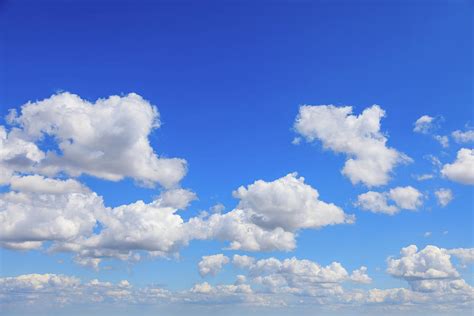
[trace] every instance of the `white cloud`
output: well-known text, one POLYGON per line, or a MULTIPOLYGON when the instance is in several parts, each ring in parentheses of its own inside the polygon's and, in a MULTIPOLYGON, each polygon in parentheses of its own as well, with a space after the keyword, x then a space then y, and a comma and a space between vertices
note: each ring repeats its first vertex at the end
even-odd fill
POLYGON ((459 274, 451 263, 450 256, 445 249, 430 245, 419 251, 415 245, 411 245, 401 250, 401 256, 399 259, 389 258, 387 262, 388 267, 387 272, 391 275, 412 282, 423 280, 437 280, 458 278, 459 274))
POLYGON ((6 131, 5 127, 0 125, 0 185, 7 184, 9 183, 12 176, 16 171, 28 171, 36 164, 43 159, 44 159, 45 155, 35 144, 29 141, 22 139, 18 136, 18 130, 14 130, 9 133, 6 131))
POLYGON ((418 133, 427 134, 433 129, 434 117, 432 117, 428 115, 424 115, 417 119, 418 120, 414 123, 414 127, 413 131, 418 133))
POLYGON ((369 284, 372 282, 372 278, 369 277, 367 273, 367 267, 363 266, 362 266, 358 269, 353 271, 350 277, 350 278, 353 282, 365 284, 369 284))
POLYGON ((41 177, 30 176, 23 178, 14 178, 12 188, 19 190, 0 194, 0 241, 7 247, 21 249, 38 248, 43 241, 69 241, 84 236, 90 235, 96 223, 96 217, 104 210, 102 198, 72 180, 65 180, 45 179, 41 177), (37 187, 40 193, 32 192, 37 187))
POLYGON ((235 267, 246 270, 249 278, 252 282, 262 287, 267 291, 271 293, 287 293, 313 296, 330 295, 343 292, 341 283, 350 281, 358 283, 369 284, 372 280, 367 274, 367 268, 363 266, 353 271, 350 276, 345 268, 338 262, 334 262, 329 265, 324 267, 310 260, 301 260, 294 257, 281 260, 272 257, 270 258, 257 260, 248 256, 234 255, 232 262, 235 267))
POLYGON ((423 195, 416 189, 410 186, 398 187, 392 189, 387 192, 378 192, 370 191, 359 195, 355 205, 363 209, 376 213, 383 213, 393 215, 397 213, 402 209, 411 210, 413 211, 418 209, 423 203, 423 195), (395 204, 387 204, 390 199, 395 204))
POLYGON ((456 160, 451 164, 445 164, 441 170, 441 174, 451 180, 459 183, 473 185, 474 183, 474 150, 472 149, 463 148, 458 151, 456 160))
POLYGON ((229 263, 229 258, 222 254, 215 254, 217 255, 203 256, 201 261, 198 264, 199 272, 201 276, 211 275, 215 276, 216 274, 220 272, 225 264, 229 263))
POLYGON ((437 199, 439 205, 443 207, 447 206, 452 200, 453 199, 453 195, 451 189, 441 188, 435 191, 435 195, 437 199))
POLYGON ((429 180, 434 178, 434 175, 432 174, 423 174, 421 175, 416 175, 415 178, 416 180, 421 181, 429 180))
POLYGON ((77 181, 72 179, 63 180, 59 180, 48 178, 38 175, 32 175, 28 176, 13 176, 10 180, 10 186, 11 190, 16 191, 28 192, 41 194, 42 193, 47 194, 86 193, 91 191, 87 188, 77 181))
POLYGON ((266 182, 262 180, 256 181, 246 188, 242 186, 233 193, 234 197, 240 199, 237 209, 241 209, 248 213, 252 214, 251 218, 254 223, 262 227, 272 229, 280 227, 288 231, 293 231, 303 228, 318 228, 329 225, 340 224, 352 221, 351 217, 346 215, 341 208, 331 203, 326 203, 320 200, 318 191, 309 185, 304 183, 304 177, 297 177, 297 173, 291 173, 286 176, 271 182, 266 182))
POLYGON ((447 252, 448 253, 456 257, 460 260, 462 264, 474 264, 474 248, 456 248, 454 249, 448 249, 447 252))
MULTIPOLYGON (((63 171, 72 176, 78 176, 84 173, 104 179, 115 181, 130 177, 145 185, 152 185, 159 183, 166 187, 175 186, 186 173, 186 163, 183 159, 158 157, 151 146, 148 137, 152 130, 161 127, 157 108, 137 94, 132 93, 125 96, 113 96, 90 103, 76 95, 64 92, 41 101, 28 103, 22 106, 20 115, 9 115, 9 122, 18 126, 12 137, 15 147, 22 151, 15 156, 11 153, 0 155, 4 164, 8 159, 25 157, 34 163, 34 171, 51 176, 63 171), (32 142, 41 141, 46 136, 51 137, 57 145, 57 150, 50 148, 44 157, 37 150, 32 142)), ((6 141, 5 132, 3 127, 3 141, 6 141)))
POLYGON ((380 120, 386 114, 379 106, 375 105, 366 109, 358 116, 352 115, 352 107, 348 106, 342 107, 336 107, 332 105, 310 106, 301 106, 294 125, 295 130, 310 142, 320 140, 324 148, 347 155, 348 159, 342 171, 354 184, 361 182, 368 186, 385 185, 390 179, 390 175, 397 164, 412 161, 407 156, 392 148, 386 146, 387 138, 380 130, 380 120))
POLYGON ((447 136, 443 135, 434 135, 433 138, 440 143, 443 148, 445 148, 449 147, 449 138, 447 136))
POLYGON ((457 130, 453 132, 452 131, 452 136, 455 140, 456 142, 460 143, 464 143, 473 142, 474 140, 474 130, 463 131, 457 130))
POLYGON ((416 189, 410 186, 404 187, 397 187, 389 191, 389 196, 396 204, 399 208, 409 210, 415 210, 422 205, 422 201, 423 195, 416 189))
POLYGON ((247 187, 241 187, 234 192, 234 197, 239 198, 240 202, 234 210, 224 214, 214 214, 208 217, 191 219, 189 224, 198 239, 216 238, 220 240, 227 240, 231 242, 230 248, 255 251, 268 250, 291 250, 295 248, 295 234, 298 230, 308 228, 319 228, 329 225, 351 223, 355 220, 353 216, 345 214, 341 208, 331 203, 327 203, 319 200, 319 191, 304 183, 304 177, 297 177, 297 173, 292 173, 271 182, 260 180, 256 181, 247 187))

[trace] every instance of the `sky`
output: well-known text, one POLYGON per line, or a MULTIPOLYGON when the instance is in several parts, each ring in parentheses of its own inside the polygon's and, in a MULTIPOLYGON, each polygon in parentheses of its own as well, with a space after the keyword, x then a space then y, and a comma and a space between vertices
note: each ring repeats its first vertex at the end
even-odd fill
POLYGON ((427 315, 469 315, 473 312, 474 288, 473 208, 474 150, 472 3, 468 1, 118 1, 6 1, 0 1, 0 308, 2 315, 234 315, 427 315))

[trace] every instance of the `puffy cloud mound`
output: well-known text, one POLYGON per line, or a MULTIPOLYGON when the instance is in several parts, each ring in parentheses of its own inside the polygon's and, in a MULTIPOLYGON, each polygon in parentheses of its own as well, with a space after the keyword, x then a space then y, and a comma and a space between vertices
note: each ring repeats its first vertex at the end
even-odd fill
POLYGON ((456 248, 454 249, 449 249, 448 248, 447 253, 456 257, 464 264, 474 264, 474 248, 456 248))
POLYGON ((43 241, 69 241, 84 236, 89 236, 96 224, 96 218, 104 210, 102 198, 95 193, 73 180, 46 179, 39 176, 27 176, 22 178, 16 177, 12 178, 12 191, 0 195, 0 241, 4 247, 23 250, 40 247, 43 241))
POLYGON ((306 259, 301 260, 294 257, 281 260, 272 257, 272 258, 257 260, 248 256, 234 255, 232 262, 235 267, 246 270, 252 282, 264 287, 268 291, 272 293, 281 293, 302 294, 311 296, 328 295, 342 293, 341 283, 349 281, 360 283, 370 283, 371 279, 367 274, 367 267, 362 267, 356 270, 350 275, 344 267, 338 262, 334 262, 327 266, 322 266, 315 262, 306 259))
POLYGON ((453 195, 451 189, 441 188, 435 191, 435 195, 437 199, 439 205, 443 207, 447 206, 452 200, 453 199, 453 195))
POLYGON ((389 258, 387 262, 388 265, 387 272, 393 276, 404 279, 408 281, 431 280, 437 280, 458 278, 459 274, 454 267, 451 262, 449 253, 445 249, 430 245, 419 251, 416 245, 412 245, 401 249, 401 256, 399 259, 389 258))
POLYGON ((217 255, 203 256, 201 261, 198 264, 199 272, 201 276, 205 276, 209 274, 214 276, 215 275, 219 272, 220 272, 222 268, 225 264, 229 263, 229 258, 227 257, 222 254, 215 254, 217 255))
POLYGON ((235 191, 233 196, 241 200, 236 207, 250 213, 254 223, 262 227, 273 229, 277 227, 280 227, 288 231, 293 231, 303 228, 318 228, 329 225, 340 224, 351 221, 350 217, 346 215, 342 209, 331 203, 326 203, 320 200, 318 191, 305 183, 303 177, 297 177, 297 173, 291 173, 286 176, 271 182, 266 182, 262 180, 256 181, 246 188, 242 186, 235 191))
POLYGON ((456 142, 460 143, 464 143, 473 142, 474 140, 474 130, 463 131, 457 130, 453 132, 452 131, 452 136, 455 140, 456 142))
POLYGON ((387 138, 380 132, 380 120, 386 114, 379 106, 375 105, 366 109, 358 116, 352 115, 352 106, 337 107, 332 105, 311 106, 306 105, 300 107, 294 126, 295 130, 309 142, 320 140, 324 148, 347 155, 348 159, 342 171, 354 184, 361 182, 368 186, 384 185, 389 181, 391 173, 396 165, 410 160, 407 156, 392 148, 386 146, 387 138))
POLYGON ((15 171, 29 171, 32 167, 43 159, 44 159, 45 155, 34 143, 23 139, 18 136, 18 129, 8 133, 4 126, 0 126, 0 185, 8 184, 15 171))
POLYGON ((205 218, 192 218, 189 223, 192 231, 196 233, 197 238, 201 239, 216 238, 222 240, 227 240, 231 242, 230 248, 255 251, 266 250, 291 250, 295 248, 295 234, 298 230, 308 228, 318 228, 330 225, 349 223, 355 221, 353 216, 345 214, 343 210, 334 204, 321 201, 317 190, 304 183, 304 177, 298 177, 295 172, 271 182, 266 182, 260 179, 247 187, 241 187, 234 192, 234 197, 239 198, 239 203, 235 209, 227 213, 221 214, 214 214, 205 218))
POLYGON ((158 157, 151 146, 148 137, 153 129, 160 127, 159 114, 157 108, 137 94, 132 93, 125 96, 111 96, 105 99, 100 99, 93 103, 87 101, 74 94, 63 92, 41 101, 28 103, 22 106, 19 116, 13 111, 9 117, 10 124, 18 126, 6 137, 4 127, 0 132, 0 138, 6 145, 6 153, 0 153, 2 164, 14 165, 23 164, 19 171, 23 171, 26 166, 33 167, 36 172, 49 175, 65 172, 72 176, 78 176, 84 173, 97 177, 114 181, 129 177, 145 185, 152 185, 159 183, 167 188, 177 184, 186 173, 186 163, 183 159, 158 157), (42 140, 46 137, 50 137, 58 148, 48 148, 46 154, 40 153, 33 143, 42 140), (17 149, 15 153, 7 149, 13 146, 17 149))
POLYGON ((458 182, 463 184, 474 185, 474 150, 472 149, 463 148, 458 151, 456 160, 451 164, 445 164, 442 169, 441 172, 442 175, 453 181, 458 182))
POLYGON ((361 208, 376 213, 383 213, 393 215, 397 213, 402 209, 411 210, 413 211, 418 209, 423 203, 423 195, 416 189, 410 186, 398 187, 392 189, 387 192, 378 192, 370 191, 359 195, 356 203, 355 204, 361 208), (387 204, 390 199, 395 204, 387 204))

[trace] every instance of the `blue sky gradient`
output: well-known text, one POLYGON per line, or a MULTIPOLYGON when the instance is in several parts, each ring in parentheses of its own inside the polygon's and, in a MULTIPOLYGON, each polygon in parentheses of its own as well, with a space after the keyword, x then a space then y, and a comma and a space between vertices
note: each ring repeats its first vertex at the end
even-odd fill
MULTIPOLYGON (((136 288, 154 284, 173 291, 184 291, 204 281, 214 284, 232 284, 235 280, 236 270, 228 265, 215 277, 200 277, 197 265, 202 256, 222 253, 229 257, 235 254, 248 255, 261 259, 270 257, 308 259, 325 266, 334 261, 340 262, 349 272, 365 265, 373 282, 367 285, 348 285, 362 289, 407 287, 406 281, 386 274, 388 256, 399 257, 401 248, 414 244, 420 249, 430 245, 448 249, 473 247, 473 186, 449 180, 430 162, 429 155, 436 156, 442 164, 453 163, 460 148, 472 148, 472 143, 460 144, 451 139, 449 147, 443 148, 432 136, 413 132, 415 121, 423 115, 433 116, 439 123, 435 134, 449 136, 455 130, 469 130, 474 126, 472 80, 473 72, 472 3, 468 1, 256 1, 193 2, 181 1, 2 1, 0 5, 0 124, 7 126, 5 118, 9 110, 66 91, 91 102, 112 95, 138 94, 158 108, 162 125, 148 136, 151 146, 160 156, 186 158, 188 171, 180 186, 192 190, 199 197, 187 209, 178 212, 185 221, 221 202, 226 212, 233 210, 239 202, 231 193, 241 186, 247 186, 260 179, 270 182, 295 171, 319 192, 321 200, 335 204, 356 217, 355 224, 299 230, 294 251, 254 252, 224 249, 228 243, 216 240, 194 240, 179 250, 179 258, 146 258, 138 262, 110 260, 98 271, 80 266, 73 262, 71 253, 47 254, 48 242, 39 250, 23 251, 0 249, 0 278, 35 273, 50 273, 76 276, 82 280, 98 279, 115 283, 126 278, 136 288), (397 166, 387 185, 372 187, 353 183, 340 172, 347 157, 324 148, 320 141, 291 144, 294 138, 300 136, 293 126, 301 105, 352 105, 355 116, 376 103, 387 113, 381 121, 381 132, 388 138, 387 145, 410 156, 414 162, 397 166), (355 205, 358 196, 370 190, 382 192, 399 186, 413 186, 423 194, 423 204, 416 212, 404 211, 392 216, 365 211, 355 205), (438 204, 433 192, 440 188, 451 189, 454 199, 444 208, 438 204), (434 174, 433 180, 417 181, 415 175, 434 174)), ((76 179, 104 198, 105 206, 114 207, 142 200, 148 203, 166 189, 158 186, 151 188, 141 187, 131 178, 115 182, 82 174, 76 179)), ((164 306, 130 306, 124 310, 137 315, 162 311, 164 306)), ((257 314, 299 315, 298 308, 280 309, 251 310, 257 314)), ((205 307, 192 307, 196 313, 229 314, 229 308, 209 305, 205 307)), ((453 257, 458 271, 468 284, 473 284, 472 265, 464 267, 453 257)), ((117 306, 98 306, 96 314, 115 315, 117 306)), ((172 306, 165 313, 176 315, 189 313, 172 306)), ((55 310, 55 315, 71 315, 71 307, 55 310)), ((42 149, 56 149, 54 140, 45 140, 42 149)), ((17 315, 23 312, 8 308, 6 314, 17 315)), ((361 308, 354 315, 365 314, 361 308)), ((306 313, 316 311, 309 306, 306 313)))

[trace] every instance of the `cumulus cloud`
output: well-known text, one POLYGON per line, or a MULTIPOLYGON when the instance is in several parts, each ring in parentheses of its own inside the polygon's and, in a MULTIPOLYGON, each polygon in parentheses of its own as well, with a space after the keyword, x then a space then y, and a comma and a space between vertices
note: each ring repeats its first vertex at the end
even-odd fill
POLYGON ((414 244, 402 249, 400 253, 400 258, 388 258, 387 263, 387 271, 390 275, 407 281, 413 291, 417 293, 423 293, 427 299, 448 301, 453 299, 459 302, 470 302, 474 297, 474 289, 461 278, 459 273, 455 268, 451 261, 451 253, 461 256, 463 258, 471 259, 468 249, 445 249, 430 245, 419 251, 414 244))
POLYGON ((474 183, 474 150, 472 149, 463 148, 458 151, 456 160, 451 164, 446 164, 442 167, 441 172, 442 175, 450 180, 464 184, 473 185, 474 183))
POLYGON ((419 118, 418 118, 414 124, 414 128, 413 131, 418 133, 427 134, 433 129, 433 125, 435 118, 428 115, 424 115, 419 118))
POLYGON ((456 130, 451 134, 455 141, 459 143, 466 143, 473 142, 474 140, 474 130, 470 130, 464 131, 456 130))
POLYGON ((199 239, 215 238, 221 240, 231 241, 230 248, 255 251, 266 250, 291 250, 295 248, 295 234, 299 229, 318 228, 330 225, 349 223, 354 222, 354 217, 346 214, 341 208, 331 203, 327 203, 320 200, 318 191, 305 183, 303 177, 298 177, 296 173, 292 173, 271 182, 260 180, 256 181, 247 187, 240 187, 234 192, 234 196, 240 200, 236 208, 228 213, 220 214, 214 214, 208 217, 190 219, 190 224, 199 239))
POLYGON ((371 278, 367 274, 367 268, 363 266, 349 274, 345 268, 338 262, 334 262, 326 266, 322 266, 315 262, 306 259, 301 260, 294 257, 281 260, 272 257, 270 258, 257 260, 248 256, 234 255, 232 262, 235 267, 246 271, 251 282, 263 288, 270 293, 284 293, 314 296, 328 295, 337 294, 342 292, 341 283, 350 281, 367 284, 371 282, 371 278))
POLYGON ((0 194, 0 240, 6 247, 19 249, 38 248, 43 241, 67 241, 91 234, 96 223, 97 216, 104 210, 102 198, 73 180, 46 179, 38 176, 30 176, 22 178, 14 178, 12 184, 13 191, 0 194), (38 188, 38 193, 32 190, 38 188))
POLYGON ((439 205, 443 207, 447 206, 452 200, 453 199, 453 195, 451 189, 441 188, 435 191, 435 195, 437 199, 439 205))
POLYGON ((45 155, 33 142, 23 139, 18 136, 18 130, 16 129, 9 133, 4 126, 0 126, 0 185, 4 185, 9 183, 12 176, 16 171, 28 171, 37 163, 44 159, 45 155))
POLYGON ((423 194, 416 189, 410 186, 398 187, 392 189, 387 192, 378 192, 370 191, 359 195, 357 200, 356 205, 364 210, 367 210, 376 213, 383 213, 393 215, 397 213, 402 209, 414 211, 418 209, 423 203, 423 194), (395 204, 388 204, 390 200, 395 204))
POLYGON ((105 206, 101 197, 76 181, 47 178, 37 175, 20 177, 14 175, 11 180, 11 191, 0 195, 0 223, 3 228, 0 232, 0 245, 6 248, 23 250, 39 248, 45 240, 53 242, 48 251, 53 252, 75 252, 74 261, 81 265, 97 269, 103 259, 139 260, 138 251, 145 251, 154 257, 174 255, 192 239, 229 241, 229 248, 254 251, 289 250, 296 248, 296 235, 299 230, 353 222, 353 216, 345 214, 343 210, 334 204, 321 201, 317 190, 304 183, 304 178, 291 174, 272 182, 259 181, 235 191, 234 196, 240 199, 238 207, 229 212, 193 217, 186 221, 176 212, 187 207, 196 196, 193 192, 183 189, 171 189, 163 192, 150 203, 139 201, 114 207, 105 206))
POLYGON ((474 264, 474 248, 456 248, 454 249, 449 249, 448 248, 447 253, 454 256, 460 260, 462 264, 474 264))
POLYGON ((20 114, 12 111, 8 118, 9 124, 16 126, 8 136, 5 129, 0 130, 0 137, 6 145, 6 153, 0 154, 3 164, 8 164, 10 168, 17 164, 26 165, 18 171, 24 170, 26 166, 33 168, 34 172, 52 176, 64 171, 73 177, 86 174, 105 179, 115 181, 130 177, 145 185, 152 185, 158 183, 166 187, 175 186, 186 173, 186 161, 182 159, 158 157, 151 146, 148 138, 152 130, 161 127, 157 108, 137 94, 132 93, 125 96, 111 96, 92 103, 65 91, 38 102, 30 102, 22 106, 20 114), (46 153, 39 151, 35 144, 48 136, 56 146, 45 148, 46 153), (17 149, 15 153, 7 149, 13 146, 17 149))
POLYGON ((451 263, 450 256, 445 249, 430 245, 419 251, 416 245, 411 245, 404 248, 400 251, 401 256, 399 259, 389 258, 387 262, 388 267, 387 271, 390 275, 410 281, 428 280, 445 279, 458 278, 459 274, 451 263))
POLYGON ((352 106, 337 107, 332 105, 310 106, 306 105, 300 107, 294 126, 295 130, 309 142, 317 140, 321 141, 324 148, 345 154, 348 158, 342 172, 346 176, 355 184, 360 182, 368 186, 385 185, 390 179, 390 175, 397 164, 412 161, 406 155, 386 146, 387 138, 380 130, 380 121, 385 115, 385 111, 376 105, 366 109, 358 116, 352 115, 352 106))
POLYGON ((201 260, 198 264, 199 272, 201 276, 211 275, 215 276, 218 272, 220 272, 224 265, 228 263, 229 263, 229 258, 226 256, 222 254, 215 254, 217 255, 203 256, 201 260))

